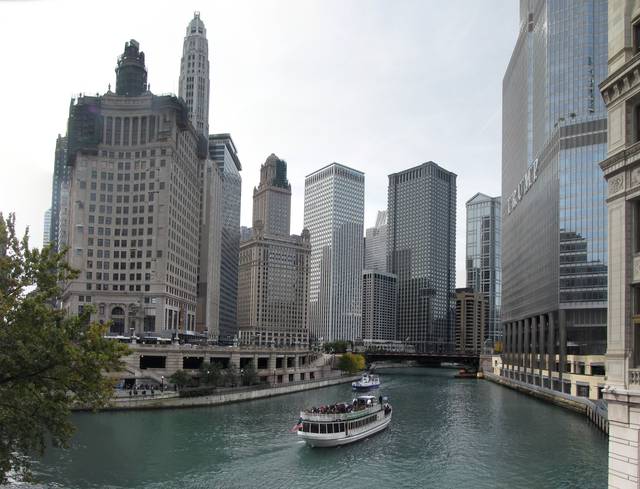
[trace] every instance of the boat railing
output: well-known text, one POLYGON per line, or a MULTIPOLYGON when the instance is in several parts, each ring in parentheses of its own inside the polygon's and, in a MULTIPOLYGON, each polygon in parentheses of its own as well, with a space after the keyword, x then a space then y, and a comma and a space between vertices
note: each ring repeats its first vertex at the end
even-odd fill
POLYGON ((373 404, 375 405, 361 409, 360 409, 345 413, 311 413, 307 411, 303 411, 299 414, 301 418, 306 421, 335 421, 356 419, 370 413, 378 412, 381 409, 379 404, 373 404))

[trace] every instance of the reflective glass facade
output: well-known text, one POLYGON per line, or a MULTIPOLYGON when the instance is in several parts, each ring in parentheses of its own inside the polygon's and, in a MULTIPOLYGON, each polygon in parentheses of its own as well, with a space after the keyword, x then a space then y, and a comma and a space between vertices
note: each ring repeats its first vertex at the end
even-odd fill
POLYGON ((482 293, 487 299, 486 316, 483 341, 488 339, 492 346, 501 336, 501 328, 500 324, 501 312, 501 197, 492 197, 479 193, 466 203, 467 222, 466 229, 466 260, 467 288, 471 288, 475 293, 482 293))
POLYGON ((502 166, 503 260, 502 322, 522 321, 540 314, 554 315, 557 332, 553 337, 562 352, 565 347, 568 354, 604 354, 606 335, 606 279, 607 269, 605 187, 598 165, 606 154, 606 111, 596 89, 605 76, 607 67, 607 0, 587 0, 576 2, 553 0, 522 0, 520 33, 503 81, 503 162, 502 166))
POLYGON ((397 306, 397 339, 414 344, 419 352, 454 351, 455 295, 456 184, 456 175, 430 161, 418 166, 389 176, 388 199, 388 271, 397 276, 398 297, 397 306))
POLYGON ((220 338, 224 341, 231 340, 238 332, 237 320, 238 266, 240 238, 241 189, 242 179, 239 172, 242 168, 238 158, 236 148, 230 134, 209 135, 209 157, 217 166, 222 178, 222 225, 220 271, 220 299, 219 318, 220 338))

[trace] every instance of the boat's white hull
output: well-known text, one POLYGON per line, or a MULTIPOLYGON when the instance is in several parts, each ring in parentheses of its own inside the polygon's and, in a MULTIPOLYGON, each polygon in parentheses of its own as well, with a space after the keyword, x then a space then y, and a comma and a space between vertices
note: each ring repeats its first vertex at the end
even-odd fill
POLYGON ((366 430, 345 436, 345 433, 340 433, 340 436, 310 433, 298 431, 298 436, 304 440, 310 447, 334 447, 349 444, 361 440, 386 429, 390 422, 393 414, 391 413, 386 416, 378 423, 366 430))

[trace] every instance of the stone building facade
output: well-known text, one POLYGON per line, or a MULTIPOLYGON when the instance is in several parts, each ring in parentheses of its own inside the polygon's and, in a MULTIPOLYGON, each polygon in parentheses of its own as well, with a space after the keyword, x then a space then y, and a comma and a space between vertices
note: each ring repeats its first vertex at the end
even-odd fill
POLYGON ((68 130, 69 199, 68 228, 69 264, 80 272, 80 276, 64 285, 63 307, 73 314, 89 304, 96 307, 92 319, 110 323, 110 335, 142 334, 159 335, 194 334, 196 326, 197 278, 199 265, 198 247, 201 193, 198 171, 206 157, 206 145, 201 145, 202 138, 190 122, 185 105, 176 96, 155 96, 148 90, 144 57, 137 42, 133 40, 125 44, 125 51, 118 59, 116 92, 109 91, 101 96, 77 98, 70 107, 68 130))
POLYGON ((640 242, 640 56, 640 2, 636 0, 609 0, 608 77, 599 85, 608 113, 608 156, 600 165, 607 183, 609 267, 608 321, 606 363, 606 385, 604 396, 608 404, 609 428, 609 488, 640 488, 640 242))
POLYGON ((260 186, 254 190, 254 213, 253 232, 250 239, 240 243, 238 282, 238 317, 239 339, 241 344, 272 346, 309 346, 308 323, 308 296, 310 241, 309 232, 304 229, 301 236, 289 235, 290 187, 286 174, 286 163, 272 154, 261 167, 260 186))
POLYGON ((483 344, 487 325, 488 311, 489 306, 487 298, 485 294, 472 288, 458 288, 456 291, 456 310, 455 339, 456 351, 461 352, 478 354, 482 353, 483 344))

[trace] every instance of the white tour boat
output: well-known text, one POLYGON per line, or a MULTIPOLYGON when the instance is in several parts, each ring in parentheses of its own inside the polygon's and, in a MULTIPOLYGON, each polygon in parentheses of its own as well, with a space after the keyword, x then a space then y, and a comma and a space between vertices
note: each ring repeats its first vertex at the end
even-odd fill
POLYGON ((312 447, 333 447, 348 444, 365 438, 385 429, 390 423, 392 416, 392 408, 385 398, 380 398, 382 402, 373 396, 360 396, 351 403, 343 403, 306 410, 300 413, 300 420, 294 427, 299 437, 312 447))
POLYGON ((359 381, 352 382, 352 388, 357 390, 361 390, 376 389, 380 386, 380 380, 378 376, 365 373, 359 381))

